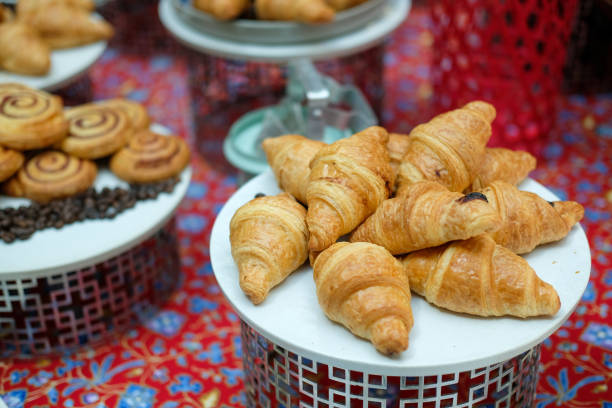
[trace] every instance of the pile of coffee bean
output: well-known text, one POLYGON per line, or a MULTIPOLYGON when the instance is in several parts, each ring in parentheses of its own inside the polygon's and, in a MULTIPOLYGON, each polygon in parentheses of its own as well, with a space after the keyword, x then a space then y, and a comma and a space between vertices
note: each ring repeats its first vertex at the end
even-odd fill
POLYGON ((25 240, 37 231, 49 228, 59 228, 72 223, 89 219, 112 219, 124 210, 134 207, 136 201, 154 199, 161 193, 171 193, 179 180, 175 177, 161 182, 130 185, 130 189, 118 188, 104 188, 98 191, 92 188, 83 193, 67 198, 52 201, 46 204, 34 203, 28 206, 21 206, 17 208, 8 208, 0 209, 0 239, 7 243, 17 240, 25 240))

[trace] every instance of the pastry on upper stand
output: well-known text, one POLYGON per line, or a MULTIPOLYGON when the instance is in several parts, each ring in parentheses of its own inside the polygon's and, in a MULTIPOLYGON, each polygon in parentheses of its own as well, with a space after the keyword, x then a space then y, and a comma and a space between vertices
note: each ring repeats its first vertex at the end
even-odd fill
POLYGON ((237 18, 249 8, 251 4, 251 0, 194 0, 193 5, 194 7, 211 15, 220 20, 231 20, 237 18))
POLYGON ((0 146, 0 183, 6 180, 13 175, 16 171, 20 169, 24 161, 24 157, 22 153, 11 149, 7 149, 0 146))
POLYGON ((323 0, 255 0, 254 5, 258 19, 270 20, 295 21, 305 23, 324 23, 332 21, 335 16, 334 10, 323 0))
POLYGON ((310 233, 309 249, 314 252, 319 252, 330 246, 341 236, 350 232, 377 209, 384 200, 389 197, 394 180, 386 146, 388 135, 385 129, 378 127, 370 127, 348 138, 339 140, 332 144, 322 147, 310 163, 311 171, 307 192, 308 211, 307 222, 310 233))
POLYGON ((313 267, 317 295, 320 306, 330 320, 340 323, 357 336, 370 340, 379 352, 386 354, 400 353, 408 348, 409 336, 413 323, 409 282, 399 262, 385 248, 369 243, 355 243, 339 242, 326 249, 317 257, 313 267))
POLYGON ((68 136, 57 146, 62 150, 77 157, 89 159, 96 159, 108 156, 116 152, 126 144, 133 134, 131 123, 124 111, 117 108, 90 103, 66 110, 65 116, 69 120, 70 126, 68 136))
POLYGON ((491 205, 499 215, 501 221, 497 230, 491 233, 492 238, 499 244, 518 254, 530 253, 536 246, 560 240, 566 236, 575 224, 581 220, 584 214, 584 208, 579 203, 571 201, 562 201, 548 202, 534 193, 518 190, 514 185, 501 181, 495 181, 481 191, 487 196, 491 205))
POLYGON ((475 101, 467 104, 462 108, 450 111, 437 116, 428 122, 417 126, 410 132, 407 151, 399 168, 398 181, 398 191, 416 182, 423 180, 436 181, 452 191, 462 192, 470 185, 475 177, 485 151, 485 147, 491 135, 491 123, 496 116, 495 108, 486 102, 475 101))
POLYGON ((119 177, 127 182, 143 183, 160 181, 179 174, 189 164, 190 153, 187 144, 181 139, 175 136, 164 136, 148 130, 144 130, 133 135, 126 146, 113 155, 110 161, 110 169, 119 177))
POLYGON ((47 74, 50 68, 51 63, 50 50, 48 46, 35 29, 24 23, 17 21, 0 22, 0 70, 4 70, 18 74, 38 76, 47 74))
POLYGON ((560 299, 554 288, 539 278, 526 260, 496 243, 490 236, 486 234, 463 241, 457 241, 438 247, 425 249, 411 253, 400 260, 410 283, 411 290, 424 297, 428 302, 451 311, 480 316, 499 316, 510 315, 524 318, 534 316, 551 316, 556 314, 560 307, 560 299))
POLYGON ((266 154, 267 160, 274 173, 279 186, 283 190, 293 195, 297 200, 306 205, 307 201, 306 196, 310 173, 310 162, 321 148, 327 144, 313 140, 300 135, 285 135, 280 137, 266 138, 261 145, 266 154))
POLYGON ((241 289, 255 305, 264 301, 271 289, 283 281, 304 263, 308 255, 308 230, 306 224, 306 211, 289 193, 282 193, 276 196, 267 196, 253 199, 238 209, 232 218, 230 224, 230 238, 232 255, 239 271, 239 280, 241 289))
POLYGON ((38 31, 44 41, 53 49, 57 49, 73 47, 110 39, 114 33, 113 27, 105 21, 95 17, 87 10, 62 1, 54 0, 20 0, 17 5, 17 14, 18 20, 30 25, 38 31))
POLYGON ((487 232, 493 231, 499 227, 500 218, 494 207, 487 202, 487 197, 480 193, 463 194, 449 191, 439 183, 428 181, 423 181, 411 185, 404 189, 401 195, 384 201, 373 214, 362 223, 352 234, 350 238, 351 242, 365 241, 381 245, 394 255, 406 253, 420 249, 437 246, 453 240, 466 239, 487 232))
POLYGON ((68 122, 64 115, 62 98, 47 93, 20 86, 10 84, 5 87, 0 87, 0 145, 17 150, 26 150, 43 148, 54 144, 60 141, 66 136, 68 129, 68 122))
POLYGON ((474 180, 467 191, 478 191, 495 181, 503 181, 515 185, 521 183, 536 166, 537 159, 529 153, 524 151, 518 151, 502 148, 486 148, 482 162, 478 169, 474 180))
POLYGON ((47 150, 36 155, 27 160, 24 166, 10 179, 3 186, 5 193, 11 196, 28 198, 41 203, 45 203, 54 199, 65 198, 87 190, 93 183, 97 174, 96 164, 88 160, 83 160, 59 151, 47 150))

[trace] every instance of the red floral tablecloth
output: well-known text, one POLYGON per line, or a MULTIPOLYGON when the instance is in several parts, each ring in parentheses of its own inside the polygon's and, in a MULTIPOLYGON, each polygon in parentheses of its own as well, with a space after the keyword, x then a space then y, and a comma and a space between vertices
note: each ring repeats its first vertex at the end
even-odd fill
MULTIPOLYGON (((208 249, 210 233, 215 216, 236 187, 236 174, 220 172, 195 155, 192 162, 194 170, 193 181, 178 214, 178 221, 183 278, 177 291, 163 309, 143 325, 104 345, 59 358, 42 358, 34 360, 0 360, 0 398, 10 407, 191 407, 244 406, 239 319, 223 298, 212 274, 208 249)), ((591 245, 593 266, 589 285, 576 311, 563 327, 543 343, 536 402, 538 407, 612 407, 612 264, 612 95, 591 96, 573 95, 563 98, 558 120, 558 130, 551 134, 533 177, 563 198, 581 201, 586 210, 583 222, 591 245)), ((155 119, 191 141, 194 135, 186 62, 175 43, 161 40, 152 53, 135 52, 134 47, 111 47, 85 78, 62 92, 68 100, 124 96, 142 101, 155 119)), ((385 59, 386 70, 385 125, 394 131, 407 131, 428 116, 432 93, 429 83, 432 36, 428 30, 429 21, 426 11, 416 8, 390 41, 385 59)))

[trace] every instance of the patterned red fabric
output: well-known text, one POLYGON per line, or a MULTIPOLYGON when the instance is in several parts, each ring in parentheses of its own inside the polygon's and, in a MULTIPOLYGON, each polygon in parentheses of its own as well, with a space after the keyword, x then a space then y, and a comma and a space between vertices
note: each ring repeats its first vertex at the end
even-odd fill
MULTIPOLYGON (((10 407, 213 407, 235 407, 244 405, 240 331, 239 320, 221 293, 212 274, 208 249, 210 233, 216 214, 236 188, 236 175, 220 172, 195 155, 192 162, 194 174, 187 196, 179 210, 177 219, 182 265, 182 279, 177 290, 168 303, 149 321, 103 345, 61 357, 30 360, 0 359, 0 397, 10 407)), ((612 407, 612 328, 611 322, 612 285, 612 98, 609 94, 592 97, 575 95, 562 97, 555 130, 543 138, 542 158, 532 176, 565 199, 577 200, 586 207, 583 223, 592 249, 593 270, 588 288, 575 312, 564 326, 543 343, 536 402, 538 407, 612 407)), ((88 77, 63 92, 68 101, 119 96, 125 96, 144 102, 155 121, 164 124, 193 143, 195 132, 192 117, 186 60, 174 42, 166 48, 157 48, 136 54, 114 45, 92 69, 88 77)), ((416 124, 430 118, 433 112, 431 76, 432 46, 431 20, 426 9, 417 7, 388 43, 388 50, 385 56, 386 84, 384 123, 392 131, 407 132, 416 124)))

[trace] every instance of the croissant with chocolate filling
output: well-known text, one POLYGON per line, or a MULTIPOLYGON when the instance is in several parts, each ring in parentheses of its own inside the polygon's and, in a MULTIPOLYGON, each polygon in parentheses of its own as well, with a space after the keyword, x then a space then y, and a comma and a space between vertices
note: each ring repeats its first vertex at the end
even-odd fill
POLYGON ((367 243, 352 243, 340 242, 323 251, 316 260, 313 267, 317 295, 320 306, 330 320, 340 323, 357 336, 370 340, 379 352, 386 354, 398 353, 408 348, 409 333, 413 325, 410 288, 407 278, 398 261, 382 247, 367 243))
POLYGON ((196 8, 212 15, 218 19, 223 20, 228 20, 235 19, 248 9, 251 3, 250 0, 194 0, 193 5, 196 8))
POLYGON ((254 304, 259 304, 265 299, 270 289, 282 282, 285 278, 304 263, 308 254, 308 230, 305 222, 306 210, 287 193, 283 193, 276 196, 270 196, 257 198, 247 203, 238 209, 232 218, 230 224, 230 238, 232 255, 239 270, 239 278, 240 286, 244 292, 254 304))
POLYGON ((262 144, 263 149, 266 154, 267 160, 274 173, 279 186, 282 190, 291 194, 301 203, 306 204, 306 193, 309 181, 310 169, 309 165, 311 160, 322 147, 327 144, 319 141, 312 140, 300 135, 285 135, 272 138, 266 138, 262 144))
POLYGON ((0 24, 0 68, 10 72, 26 75, 44 75, 49 71, 51 62, 49 47, 41 38, 35 29, 27 25, 17 21, 11 21, 0 24))
POLYGON ((459 192, 463 191, 472 183, 481 162, 485 147, 491 135, 491 123, 495 117, 495 108, 486 102, 476 101, 469 103, 462 108, 447 112, 437 116, 427 123, 416 126, 409 134, 409 146, 400 166, 398 178, 398 191, 418 181, 427 180, 439 182, 450 190, 459 192))
POLYGON ((476 177, 468 191, 478 191, 495 181, 500 180, 515 185, 517 185, 525 179, 531 171, 535 169, 536 165, 536 158, 529 153, 524 151, 515 151, 503 148, 486 148, 482 162, 477 171, 476 177))
POLYGON ((579 203, 571 201, 558 201, 549 203, 534 193, 519 190, 511 184, 497 180, 481 191, 487 196, 491 205, 501 217, 500 228, 491 233, 492 238, 499 244, 518 254, 531 252, 536 246, 560 240, 566 236, 574 225, 581 220, 584 214, 584 209, 579 203))
POLYGON ((258 18, 266 20, 272 20, 295 21, 306 23, 325 23, 333 20, 335 16, 334 10, 326 4, 325 0, 255 0, 254 4, 256 13, 258 18))
POLYGON ((476 193, 465 196, 461 193, 451 192, 437 182, 423 181, 407 187, 401 195, 384 201, 373 214, 354 231, 350 238, 351 242, 363 241, 377 244, 383 246, 393 254, 401 254, 424 248, 436 246, 454 240, 468 238, 497 229, 500 220, 498 214, 482 194, 476 193))
POLYGON ((330 246, 341 236, 350 232, 372 213, 390 194, 390 190, 393 183, 392 173, 386 148, 388 137, 386 130, 380 127, 370 127, 361 132, 320 149, 311 162, 310 181, 307 188, 307 196, 308 208, 307 221, 310 233, 309 249, 314 252, 319 252, 330 246))
POLYGON ((400 260, 409 279, 411 290, 424 297, 428 302, 451 311, 481 316, 499 316, 508 315, 522 317, 553 315, 557 313, 560 307, 559 296, 553 287, 540 279, 524 259, 498 244, 489 236, 485 234, 465 241, 457 241, 439 247, 426 249, 412 253, 400 260))

